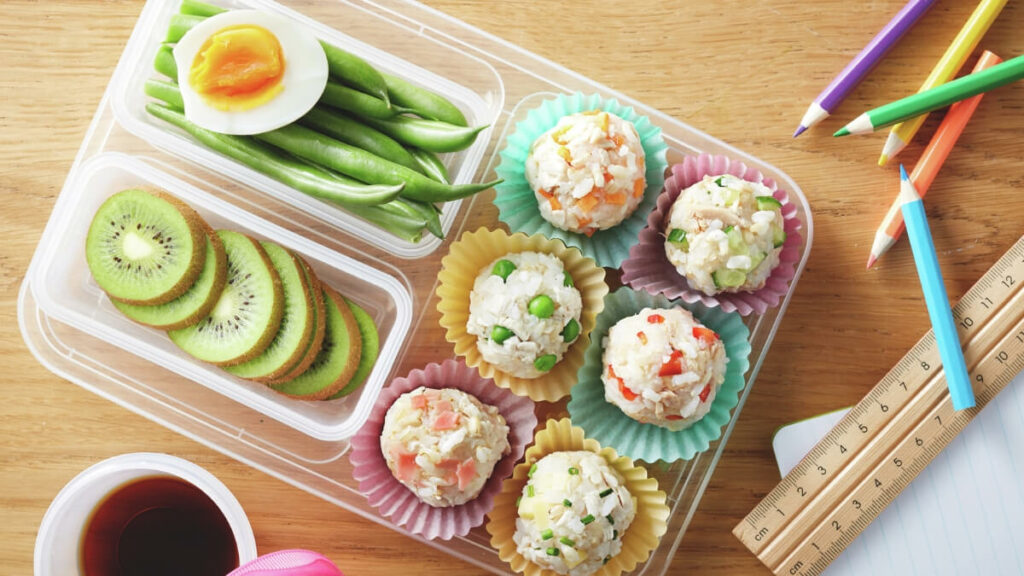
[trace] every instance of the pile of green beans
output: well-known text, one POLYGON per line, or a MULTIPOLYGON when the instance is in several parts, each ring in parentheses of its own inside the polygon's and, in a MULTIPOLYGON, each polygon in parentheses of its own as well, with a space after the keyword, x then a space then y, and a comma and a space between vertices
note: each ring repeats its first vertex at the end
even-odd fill
POLYGON ((296 122, 276 130, 252 136, 225 135, 199 127, 186 119, 172 46, 196 24, 225 10, 196 0, 183 0, 179 13, 174 15, 167 34, 154 62, 154 69, 172 81, 147 80, 144 92, 159 101, 146 104, 147 113, 182 130, 203 145, 306 194, 343 206, 346 210, 408 241, 419 242, 424 231, 443 238, 437 203, 460 199, 491 187, 501 181, 456 185, 450 184, 444 163, 437 154, 462 150, 470 146, 485 127, 469 127, 461 111, 445 98, 391 75, 382 74, 361 58, 321 41, 328 61, 329 81, 316 107, 296 122))

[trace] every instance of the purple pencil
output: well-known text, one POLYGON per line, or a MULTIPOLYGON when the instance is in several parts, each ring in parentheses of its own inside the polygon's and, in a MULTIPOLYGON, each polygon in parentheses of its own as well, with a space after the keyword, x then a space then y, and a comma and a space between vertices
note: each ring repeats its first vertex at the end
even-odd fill
POLYGON ((797 137, 809 128, 828 117, 850 92, 933 4, 936 0, 909 0, 905 6, 833 80, 817 97, 808 109, 793 137, 797 137))

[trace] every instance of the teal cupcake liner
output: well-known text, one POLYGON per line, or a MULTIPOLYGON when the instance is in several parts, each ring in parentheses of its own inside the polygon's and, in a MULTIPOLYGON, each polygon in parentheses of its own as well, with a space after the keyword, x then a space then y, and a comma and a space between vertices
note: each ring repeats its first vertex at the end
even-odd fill
POLYGON ((749 332, 740 315, 717 308, 710 308, 698 303, 689 304, 623 287, 606 297, 604 310, 597 318, 576 384, 572 389, 568 410, 573 423, 583 428, 587 436, 629 457, 647 462, 687 460, 708 449, 711 442, 719 439, 744 386, 750 353, 749 332), (728 361, 725 379, 713 401, 710 410, 703 418, 684 430, 674 431, 651 424, 640 423, 624 414, 618 407, 606 401, 601 377, 602 369, 603 341, 611 326, 623 318, 637 313, 644 308, 669 308, 676 305, 691 311, 696 319, 719 334, 725 346, 728 361))
POLYGON ((499 212, 499 219, 507 225, 512 232, 539 233, 547 237, 561 239, 566 245, 578 247, 584 256, 594 259, 600 266, 617 269, 628 256, 630 248, 638 242, 639 234, 646 224, 647 216, 654 208, 663 185, 667 166, 667 148, 660 128, 652 124, 647 117, 637 114, 632 107, 623 105, 614 99, 603 99, 597 93, 587 96, 581 93, 570 95, 560 95, 529 111, 525 120, 517 123, 514 132, 508 137, 496 173, 505 181, 495 186, 496 196, 494 202, 499 212), (590 237, 556 228, 542 217, 533 191, 526 180, 525 163, 532 143, 545 132, 554 127, 563 116, 595 109, 610 112, 632 123, 637 130, 645 156, 645 172, 646 186, 643 201, 629 217, 613 228, 596 232, 590 237))

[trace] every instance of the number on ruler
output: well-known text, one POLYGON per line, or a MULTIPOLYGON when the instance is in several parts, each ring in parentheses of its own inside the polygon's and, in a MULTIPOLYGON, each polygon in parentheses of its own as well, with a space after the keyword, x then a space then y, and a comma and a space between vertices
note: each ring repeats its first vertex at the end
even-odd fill
POLYGON ((858 427, 861 432, 863 433, 867 433, 869 428, 861 423, 858 423, 858 427))
POLYGON ((1015 282, 1012 276, 1008 274, 1007 274, 1003 280, 1001 282, 1004 286, 1008 287, 1012 286, 1015 282))
POLYGON ((980 303, 985 309, 989 309, 993 302, 990 297, 986 297, 982 299, 980 303))
POLYGON ((777 508, 776 509, 776 510, 780 515, 784 517, 785 515, 784 513, 781 509, 777 508))
POLYGON ((822 476, 823 474, 823 476, 827 474, 827 472, 826 468, 820 465, 817 465, 817 469, 822 476))
POLYGON ((920 447, 923 446, 924 440, 919 437, 915 437, 915 442, 916 446, 920 447))
POLYGON ((905 381, 901 381, 900 383, 899 381, 899 386, 901 386, 904 390, 905 391, 909 390, 905 381))
POLYGON ((893 459, 893 463, 898 467, 902 467, 902 460, 898 457, 894 457, 893 459))
POLYGON ((1016 339, 1020 342, 1024 343, 1024 330, 1020 330, 1016 335, 1016 339))
POLYGON ((801 497, 805 497, 806 496, 806 492, 804 488, 799 486, 797 486, 797 492, 801 497))
POLYGON ((880 403, 879 404, 881 412, 885 413, 888 412, 889 408, 886 404, 880 403))
POLYGON ((1005 364, 1008 360, 1009 356, 1006 351, 1000 351, 996 356, 996 360, 1001 364, 1005 364))
POLYGON ((845 454, 847 451, 846 447, 844 445, 840 444, 839 446, 841 455, 842 454, 845 454))
POLYGON ((976 375, 976 381, 981 382, 983 383, 984 381, 983 375, 979 373, 979 374, 976 375))
POLYGON ((971 327, 975 324, 974 323, 973 319, 970 317, 964 317, 962 321, 960 323, 961 326, 966 329, 971 327))
POLYGON ((925 361, 921 359, 920 364, 921 368, 926 371, 930 369, 930 365, 925 361))
POLYGON ((837 531, 841 531, 842 530, 841 526, 838 521, 834 520, 831 522, 831 526, 837 531))
POLYGON ((853 505, 855 509, 860 510, 862 505, 861 504, 858 500, 852 500, 851 504, 853 505))
POLYGON ((940 426, 942 425, 941 415, 937 415, 936 414, 935 419, 940 426))
POLYGON ((882 485, 882 484, 876 477, 874 480, 874 485, 876 488, 880 488, 882 485))

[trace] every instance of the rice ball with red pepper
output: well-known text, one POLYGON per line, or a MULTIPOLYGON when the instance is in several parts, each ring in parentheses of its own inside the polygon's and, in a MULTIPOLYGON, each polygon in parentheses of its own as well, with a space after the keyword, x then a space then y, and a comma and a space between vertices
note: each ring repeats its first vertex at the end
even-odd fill
POLYGON ((496 260, 481 270, 471 291, 467 332, 477 336, 477 348, 485 360, 499 370, 520 378, 533 379, 545 374, 557 364, 580 333, 580 320, 582 309, 582 297, 560 258, 547 254, 528 251, 508 254, 496 260))
POLYGON ((622 550, 622 538, 635 518, 637 503, 626 487, 623 477, 599 455, 588 451, 566 451, 548 454, 532 465, 518 504, 516 527, 513 538, 521 555, 539 567, 570 576, 587 576, 597 571, 622 550))
POLYGON ((448 507, 462 504, 473 499, 478 495, 500 459, 511 451, 508 425, 496 407, 484 404, 472 395, 456 389, 436 389, 420 387, 398 397, 386 413, 380 444, 386 462, 393 475, 422 501, 434 507, 448 507))
POLYGON ((779 265, 781 250, 786 238, 780 201, 774 197, 771 189, 761 183, 751 182, 727 174, 718 176, 707 176, 681 192, 669 211, 665 229, 665 250, 667 258, 693 289, 712 295, 722 292, 754 291, 764 286, 774 269, 779 265))
POLYGON ((653 424, 673 430, 685 429, 702 418, 709 411, 717 392, 725 378, 727 360, 724 345, 717 333, 699 323, 689 311, 681 308, 661 309, 644 308, 639 314, 620 319, 609 331, 603 342, 603 380, 606 400, 617 406, 628 416, 640 422, 653 424))
POLYGON ((554 226, 563 230, 590 235, 596 231, 614 227, 632 214, 643 199, 645 187, 645 154, 634 125, 612 113, 597 110, 564 116, 554 127, 537 138, 532 144, 525 165, 525 176, 535 194, 542 217, 554 226))

